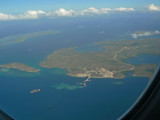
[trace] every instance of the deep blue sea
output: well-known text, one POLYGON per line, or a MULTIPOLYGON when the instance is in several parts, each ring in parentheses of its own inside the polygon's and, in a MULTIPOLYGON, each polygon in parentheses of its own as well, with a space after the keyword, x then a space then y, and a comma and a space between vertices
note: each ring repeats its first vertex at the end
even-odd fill
POLYGON ((87 87, 83 88, 78 88, 77 83, 81 81, 85 80, 85 78, 77 78, 66 76, 62 70, 57 73, 50 70, 41 70, 40 75, 34 76, 19 76, 20 71, 16 71, 19 72, 17 76, 13 75, 1 75, 0 82, 1 80, 0 89, 0 96, 1 94, 0 104, 1 108, 11 116, 17 120, 62 120, 97 120, 101 117, 101 120, 106 120, 104 119, 112 120, 116 119, 126 111, 134 102, 143 90, 147 84, 148 78, 133 77, 127 76, 126 78, 118 80, 112 79, 91 79, 92 81, 87 83, 87 87), (31 94, 29 92, 34 89, 41 89, 40 93, 31 94), (70 86, 65 88, 64 84, 70 86), (59 86, 62 89, 58 89, 59 86))
MULTIPOLYGON (((80 52, 95 51, 102 51, 104 50, 94 45, 95 42, 104 41, 108 40, 113 41, 128 39, 134 39, 129 35, 133 32, 139 30, 151 30, 158 29, 157 24, 159 21, 159 17, 152 15, 147 15, 143 13, 140 14, 132 13, 133 15, 126 14, 101 16, 73 18, 66 18, 48 19, 17 21, 4 21, 0 22, 0 43, 6 43, 16 36, 42 31, 51 30, 57 30, 61 33, 57 34, 47 35, 29 38, 23 42, 15 43, 11 43, 4 46, 0 46, 0 64, 5 64, 15 62, 23 63, 42 70, 38 73, 28 73, 13 69, 0 68, 0 108, 16 120, 114 120, 121 116, 135 101, 142 92, 148 83, 149 78, 143 77, 132 77, 130 73, 126 75, 126 77, 122 79, 91 79, 91 82, 87 82, 87 87, 78 86, 78 83, 83 81, 87 78, 79 78, 67 76, 65 70, 57 68, 47 69, 39 67, 39 63, 44 60, 46 56, 58 49, 72 47, 79 47, 75 50, 80 52), (40 92, 33 94, 29 94, 32 89, 41 89, 40 92), (151 21, 150 17, 154 18, 154 22, 151 21), (144 22, 141 18, 146 20, 144 22)), ((135 64, 141 64, 145 63, 147 64, 154 63, 158 64, 160 59, 156 56, 148 55, 144 55, 127 60, 128 63, 135 64)))

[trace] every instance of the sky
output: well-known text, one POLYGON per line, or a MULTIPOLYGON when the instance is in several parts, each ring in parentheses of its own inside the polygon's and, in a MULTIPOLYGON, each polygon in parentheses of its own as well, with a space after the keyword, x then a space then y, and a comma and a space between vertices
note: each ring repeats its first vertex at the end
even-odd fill
POLYGON ((158 0, 0 0, 0 12, 7 13, 21 13, 30 10, 41 10, 48 11, 55 10, 61 8, 68 9, 72 9, 76 10, 90 8, 88 7, 103 8, 111 8, 126 7, 130 7, 138 9, 140 9, 147 6, 149 4, 155 4, 159 6, 160 5, 160 1, 158 0))
POLYGON ((125 12, 144 11, 160 12, 160 1, 158 0, 62 0, 13 0, 1 0, 0 3, 0 21, 3 20, 14 20, 31 19, 35 19, 45 17, 55 18, 56 17, 65 17, 63 16, 72 17, 78 16, 95 15, 106 14, 118 12, 125 12))

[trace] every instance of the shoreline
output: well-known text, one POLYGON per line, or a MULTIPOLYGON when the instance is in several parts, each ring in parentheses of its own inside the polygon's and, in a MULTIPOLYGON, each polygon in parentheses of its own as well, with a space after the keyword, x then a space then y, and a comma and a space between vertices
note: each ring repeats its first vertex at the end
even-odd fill
POLYGON ((9 68, 17 69, 21 71, 28 72, 33 72, 31 73, 35 72, 39 72, 40 70, 41 69, 36 69, 27 65, 20 63, 10 63, 8 64, 0 65, 0 68, 4 68, 11 69, 9 68))

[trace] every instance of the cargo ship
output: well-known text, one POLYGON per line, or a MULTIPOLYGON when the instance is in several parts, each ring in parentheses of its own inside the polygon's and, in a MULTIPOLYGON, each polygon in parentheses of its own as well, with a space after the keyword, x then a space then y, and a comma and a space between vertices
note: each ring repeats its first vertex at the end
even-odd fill
POLYGON ((29 92, 32 94, 38 92, 40 92, 40 89, 35 89, 29 92))

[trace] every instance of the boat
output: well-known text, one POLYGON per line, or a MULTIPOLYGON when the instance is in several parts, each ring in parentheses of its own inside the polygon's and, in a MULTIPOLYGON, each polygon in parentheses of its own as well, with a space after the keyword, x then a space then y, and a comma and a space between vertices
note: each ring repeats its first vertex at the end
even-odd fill
POLYGON ((38 92, 40 92, 40 89, 33 89, 35 90, 31 90, 30 93, 32 94, 38 92))

